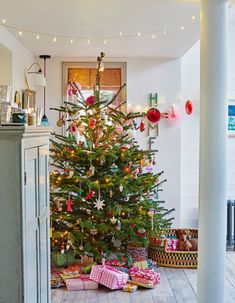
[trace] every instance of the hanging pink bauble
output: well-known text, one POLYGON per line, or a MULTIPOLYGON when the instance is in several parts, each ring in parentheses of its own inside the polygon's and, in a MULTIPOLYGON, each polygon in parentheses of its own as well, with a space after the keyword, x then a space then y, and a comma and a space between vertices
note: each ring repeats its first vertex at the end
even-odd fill
POLYGON ((156 108, 150 108, 147 112, 147 119, 148 119, 150 123, 155 123, 159 122, 160 118, 161 120, 161 115, 160 111, 156 108))
POLYGON ((115 127, 115 132, 119 134, 120 136, 123 132, 123 127, 120 125, 118 123, 115 127))
POLYGON ((193 111, 193 105, 191 101, 189 100, 187 100, 185 104, 185 110, 188 115, 191 115, 193 111))
POLYGON ((86 101, 89 105, 93 105, 95 101, 95 97, 93 96, 89 96, 86 100, 86 101))
POLYGON ((166 120, 171 124, 173 125, 177 123, 179 121, 180 117, 180 115, 177 108, 173 106, 172 107, 168 109, 165 113, 165 115, 164 115, 166 120))

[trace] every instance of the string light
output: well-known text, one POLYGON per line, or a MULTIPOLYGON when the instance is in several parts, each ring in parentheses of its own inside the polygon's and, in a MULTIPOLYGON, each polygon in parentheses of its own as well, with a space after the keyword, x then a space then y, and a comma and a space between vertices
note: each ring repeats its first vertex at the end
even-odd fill
MULTIPOLYGON (((166 35, 168 32, 177 30, 184 30, 185 26, 189 26, 191 25, 193 20, 193 24, 196 19, 197 19, 195 15, 193 15, 192 17, 191 15, 191 20, 188 24, 171 27, 163 29, 155 29, 152 33, 150 32, 146 32, 140 33, 142 32, 132 33, 125 33, 125 35, 122 31, 115 33, 117 34, 111 34, 106 37, 99 36, 95 37, 92 37, 93 40, 103 40, 103 43, 106 44, 108 40, 115 39, 145 36, 146 37, 150 37, 155 40, 157 36, 156 33, 162 35, 166 35)), ((57 42, 57 38, 61 40, 66 40, 71 44, 75 43, 75 40, 83 40, 85 43, 90 44, 90 40, 83 36, 78 36, 71 38, 71 36, 63 35, 57 35, 57 37, 45 32, 35 32, 34 30, 22 28, 6 24, 6 19, 2 19, 2 25, 7 28, 13 30, 15 30, 21 37, 24 33, 28 33, 34 35, 34 37, 38 40, 45 36, 51 38, 53 42, 57 42)))

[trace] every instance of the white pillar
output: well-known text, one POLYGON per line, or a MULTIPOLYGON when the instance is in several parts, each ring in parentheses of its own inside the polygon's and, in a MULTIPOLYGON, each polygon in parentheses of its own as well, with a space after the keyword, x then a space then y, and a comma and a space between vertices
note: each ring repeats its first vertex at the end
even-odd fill
POLYGON ((198 303, 224 303, 224 298, 225 267, 226 235, 226 204, 227 196, 226 192, 227 182, 227 91, 226 83, 227 75, 227 4, 225 0, 201 0, 201 75, 200 86, 201 84, 200 109, 200 179, 199 208, 199 257, 198 280, 198 303))

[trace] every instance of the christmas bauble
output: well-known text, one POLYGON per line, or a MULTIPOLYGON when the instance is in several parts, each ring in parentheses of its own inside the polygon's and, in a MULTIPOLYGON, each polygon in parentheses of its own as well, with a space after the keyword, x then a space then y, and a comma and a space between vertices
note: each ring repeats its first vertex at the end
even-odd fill
POLYGON ((90 234, 92 235, 96 235, 98 232, 99 231, 95 228, 94 228, 90 230, 90 234))
POLYGON ((86 101, 89 105, 93 105, 95 101, 95 100, 94 96, 89 96, 86 100, 86 101))
POLYGON ((114 173, 118 172, 118 166, 114 163, 113 163, 110 168, 111 172, 114 173))
POLYGON ((122 243, 121 242, 120 240, 116 239, 113 241, 113 246, 117 248, 120 248, 122 243))
POLYGON ((155 123, 159 122, 160 118, 161 120, 161 115, 160 111, 156 108, 150 108, 147 112, 147 119, 148 119, 150 123, 155 123))
POLYGON ((188 115, 191 115, 193 110, 193 106, 191 101, 189 100, 187 100, 185 104, 185 110, 188 115))
POLYGON ((90 119, 89 122, 89 127, 90 129, 94 129, 96 125, 96 119, 90 119))
POLYGON ((130 173, 131 171, 130 167, 128 166, 124 166, 123 171, 126 173, 130 173))

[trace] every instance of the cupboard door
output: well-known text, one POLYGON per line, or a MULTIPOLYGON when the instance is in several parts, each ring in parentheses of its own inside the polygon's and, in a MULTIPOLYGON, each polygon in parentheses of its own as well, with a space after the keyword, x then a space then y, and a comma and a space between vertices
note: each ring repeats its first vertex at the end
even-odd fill
POLYGON ((49 185, 48 168, 49 154, 48 145, 43 146, 39 147, 39 201, 38 205, 39 213, 39 248, 40 270, 40 293, 41 303, 50 303, 50 242, 49 227, 50 223, 49 210, 49 185))
POLYGON ((34 148, 30 149, 26 149, 24 152, 25 168, 25 185, 24 189, 23 212, 23 218, 24 248, 24 283, 25 303, 40 303, 40 294, 39 289, 40 285, 39 276, 39 253, 38 247, 39 239, 38 216, 38 186, 37 188, 38 180, 38 148, 34 148))

